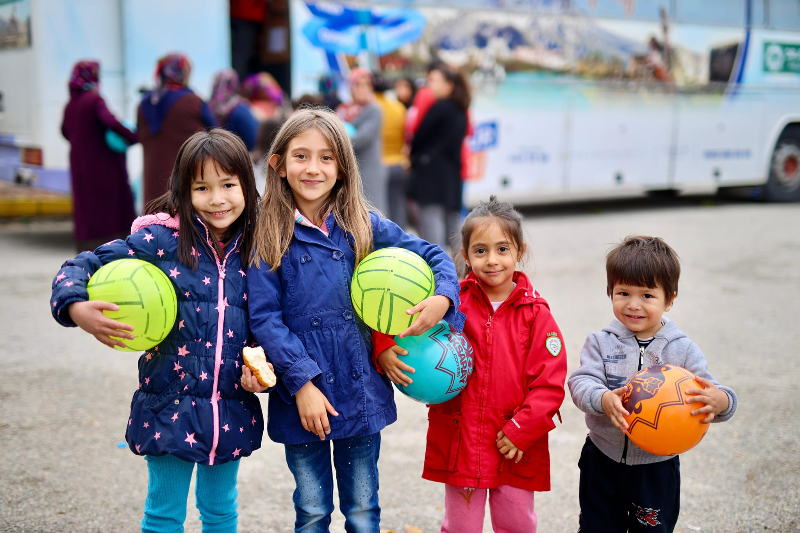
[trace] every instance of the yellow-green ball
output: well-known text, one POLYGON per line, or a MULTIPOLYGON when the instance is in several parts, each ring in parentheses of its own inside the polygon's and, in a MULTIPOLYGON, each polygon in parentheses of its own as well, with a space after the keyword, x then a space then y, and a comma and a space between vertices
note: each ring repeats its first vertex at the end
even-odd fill
POLYGON ((90 278, 87 288, 90 300, 111 302, 119 306, 119 310, 115 311, 104 310, 104 314, 117 321, 133 326, 134 340, 120 339, 126 344, 125 348, 115 346, 116 349, 127 351, 143 351, 152 348, 161 342, 173 328, 177 313, 177 300, 174 288, 166 274, 153 264, 137 259, 121 259, 103 266, 90 278))
POLYGON ((435 285, 433 273, 425 260, 418 255, 405 249, 391 247, 375 251, 362 260, 355 270, 351 285, 351 298, 356 312, 371 329, 392 335, 399 334, 408 328, 418 315, 407 315, 406 311, 434 293, 435 285))

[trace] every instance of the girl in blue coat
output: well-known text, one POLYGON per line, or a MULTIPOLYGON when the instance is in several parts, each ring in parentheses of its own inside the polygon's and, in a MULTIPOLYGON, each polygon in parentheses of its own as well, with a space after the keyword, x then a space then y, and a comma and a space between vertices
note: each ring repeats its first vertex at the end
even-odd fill
MULTIPOLYGON (((327 532, 334 507, 331 441, 341 509, 347 532, 378 532, 380 519, 377 466, 381 429, 397 419, 391 381, 377 372, 371 361, 371 331, 356 317, 348 289, 356 264, 375 249, 393 246, 405 248, 422 256, 433 269, 436 285, 435 294, 407 311, 411 314, 420 313, 416 320, 401 336, 422 334, 444 317, 460 332, 465 318, 458 312, 459 286, 454 264, 441 249, 402 231, 397 225, 368 210, 354 153, 341 121, 332 112, 321 108, 295 111, 277 133, 269 154, 266 187, 255 234, 254 257, 247 272, 250 297, 250 323, 254 336, 276 368, 280 380, 269 401, 268 435, 284 445, 288 465, 295 478, 296 532, 327 532)), ((255 391, 263 388, 243 378, 243 384, 255 391)))
POLYGON ((181 147, 172 172, 169 191, 148 206, 148 214, 135 220, 129 237, 107 243, 92 252, 84 252, 63 264, 53 283, 51 309, 56 320, 66 327, 80 327, 108 346, 124 346, 124 340, 133 338, 131 326, 107 318, 102 311, 119 309, 114 303, 88 300, 87 281, 102 265, 128 257, 150 262, 167 274, 175 289, 178 303, 177 319, 166 339, 139 358, 139 388, 134 394, 125 437, 132 452, 146 457, 149 474, 148 491, 141 528, 143 532, 183 532, 189 486, 195 462, 197 467, 196 499, 204 532, 236 532, 238 517, 236 510, 238 460, 260 447, 263 430, 263 417, 258 399, 239 385, 243 365, 241 350, 249 342, 248 313, 244 258, 250 257, 258 197, 250 158, 242 141, 232 133, 218 129, 194 134, 181 147))

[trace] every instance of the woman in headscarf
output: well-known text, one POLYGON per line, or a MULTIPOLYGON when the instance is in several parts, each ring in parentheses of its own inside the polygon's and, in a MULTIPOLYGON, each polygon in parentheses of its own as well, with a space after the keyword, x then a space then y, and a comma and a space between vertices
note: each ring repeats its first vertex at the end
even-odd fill
POLYGON ((216 126, 209 106, 203 100, 188 88, 191 67, 187 57, 178 53, 172 53, 158 60, 155 75, 155 89, 144 94, 138 110, 138 131, 144 154, 144 199, 147 204, 167 191, 167 183, 180 147, 195 132, 216 126))
POLYGON ((104 243, 128 234, 135 215, 132 193, 128 181, 125 154, 113 151, 106 143, 106 131, 112 130, 130 144, 138 142, 136 134, 121 124, 109 110, 99 92, 99 62, 91 60, 75 63, 69 82, 70 99, 65 109, 61 132, 71 145, 70 156, 74 233, 78 251, 91 250, 104 243))
POLYGON ((351 135, 351 140, 358 161, 365 193, 373 206, 383 213, 387 213, 388 200, 387 195, 387 171, 382 162, 382 130, 383 118, 381 109, 375 101, 373 74, 368 70, 360 67, 352 70, 349 80, 352 102, 339 105, 336 110, 337 114, 345 123, 353 126, 355 130, 351 135))
POLYGON ((261 72, 248 76, 242 83, 242 87, 241 92, 242 96, 248 100, 251 111, 257 120, 262 123, 270 119, 280 119, 291 112, 290 105, 288 111, 284 108, 285 100, 282 89, 273 76, 265 72, 261 72))
POLYGON ((244 142, 249 152, 253 152, 255 147, 259 124, 250 110, 245 100, 238 95, 240 87, 239 78, 235 70, 231 69, 225 69, 217 74, 214 79, 211 98, 209 103, 214 115, 217 125, 239 136, 244 142))

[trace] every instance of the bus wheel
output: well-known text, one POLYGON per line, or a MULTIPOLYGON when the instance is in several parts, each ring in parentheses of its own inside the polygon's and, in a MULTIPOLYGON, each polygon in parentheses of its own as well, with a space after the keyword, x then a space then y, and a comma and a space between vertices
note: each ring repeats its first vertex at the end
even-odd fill
POLYGON ((764 187, 764 196, 766 200, 776 202, 787 202, 800 201, 800 130, 786 130, 777 143, 772 157, 769 180, 764 187))

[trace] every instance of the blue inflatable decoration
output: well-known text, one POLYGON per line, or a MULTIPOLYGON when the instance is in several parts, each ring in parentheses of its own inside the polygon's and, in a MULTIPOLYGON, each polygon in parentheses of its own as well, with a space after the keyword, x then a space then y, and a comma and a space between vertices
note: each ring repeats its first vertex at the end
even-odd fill
POLYGON ((473 369, 473 349, 464 336, 452 330, 447 322, 442 321, 422 335, 395 339, 397 344, 408 351, 408 355, 399 357, 402 361, 415 369, 415 373, 409 375, 414 382, 407 386, 395 385, 400 392, 417 401, 428 404, 436 404, 445 402, 458 395, 464 388, 473 369))
MULTIPOLYGON (((128 141, 117 133, 110 129, 107 129, 105 135, 106 145, 113 151, 119 153, 125 153, 129 145, 128 141)), ((122 120, 121 122, 125 127, 134 132, 136 132, 136 126, 127 120, 122 120)))

